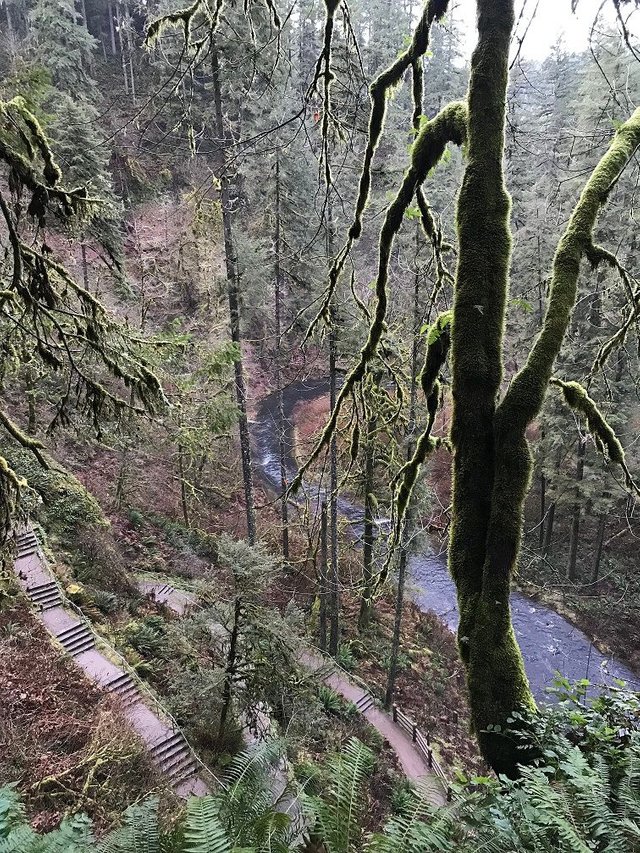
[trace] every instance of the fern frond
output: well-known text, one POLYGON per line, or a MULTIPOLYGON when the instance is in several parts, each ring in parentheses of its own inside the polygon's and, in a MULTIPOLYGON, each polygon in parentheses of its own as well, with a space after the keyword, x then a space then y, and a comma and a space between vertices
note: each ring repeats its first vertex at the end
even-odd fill
POLYGON ((161 853, 158 819, 158 798, 151 798, 143 803, 130 806, 124 813, 122 826, 111 833, 97 845, 97 853, 161 853))
POLYGON ((227 832, 219 818, 219 805, 214 796, 206 796, 202 797, 193 797, 188 800, 186 814, 182 828, 184 841, 183 848, 183 853, 231 853, 232 845, 227 832))

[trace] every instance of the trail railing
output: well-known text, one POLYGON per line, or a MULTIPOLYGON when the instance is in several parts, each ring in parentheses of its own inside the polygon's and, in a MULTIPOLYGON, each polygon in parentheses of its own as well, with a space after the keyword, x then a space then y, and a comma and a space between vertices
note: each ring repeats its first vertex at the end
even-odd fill
POLYGON ((414 743, 418 752, 422 755, 428 766, 445 790, 447 802, 451 802, 454 795, 452 787, 441 765, 434 754, 431 744, 431 737, 429 733, 425 735, 418 727, 415 721, 403 712, 397 705, 392 704, 392 716, 393 722, 409 735, 414 743))

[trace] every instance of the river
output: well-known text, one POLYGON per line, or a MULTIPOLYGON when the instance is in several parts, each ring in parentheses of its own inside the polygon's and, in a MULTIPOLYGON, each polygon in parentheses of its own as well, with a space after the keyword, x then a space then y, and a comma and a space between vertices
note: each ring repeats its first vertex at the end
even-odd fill
MULTIPOLYGON (((543 698, 557 671, 570 680, 587 678, 594 684, 612 684, 614 679, 623 679, 633 690, 640 690, 640 680, 622 663, 601 653, 587 635, 555 611, 517 591, 513 591, 511 597, 512 619, 532 689, 537 698, 543 698)), ((432 611, 454 632, 457 626, 458 618, 455 588, 448 571, 445 556, 426 551, 412 555, 409 562, 411 581, 410 592, 414 601, 424 611, 432 611)), ((255 460, 265 480, 279 491, 280 485, 277 394, 272 394, 261 400, 253 430, 253 437, 257 452, 255 460)), ((327 393, 329 384, 325 378, 291 383, 283 393, 287 466, 291 476, 295 471, 296 465, 292 449, 292 412, 299 402, 312 400, 327 393)), ((362 522, 363 508, 340 497, 338 504, 339 511, 352 523, 356 536, 362 522)))

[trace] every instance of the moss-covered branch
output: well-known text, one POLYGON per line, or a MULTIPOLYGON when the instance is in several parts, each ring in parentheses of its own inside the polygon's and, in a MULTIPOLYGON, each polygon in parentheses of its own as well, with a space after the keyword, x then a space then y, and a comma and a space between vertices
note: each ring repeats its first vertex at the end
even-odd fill
POLYGON ((552 372, 554 362, 561 348, 576 299, 579 270, 582 257, 594 252, 592 236, 597 217, 608 198, 610 190, 640 144, 640 107, 620 128, 586 184, 557 248, 554 259, 548 306, 542 329, 523 368, 514 379, 500 407, 500 417, 505 429, 525 431, 526 427, 540 411, 552 372))
POLYGON ((621 468, 624 474, 627 487, 638 493, 638 487, 634 481, 627 466, 624 450, 615 432, 586 390, 578 382, 568 382, 552 377, 549 383, 560 388, 569 407, 587 422, 587 426, 598 450, 621 468))
MULTIPOLYGON (((413 71, 412 86, 414 105, 413 126, 418 129, 420 119, 422 95, 422 59, 428 48, 432 23, 443 17, 449 5, 449 0, 427 0, 409 46, 370 85, 371 106, 366 147, 363 159, 353 220, 348 233, 348 239, 332 263, 327 287, 322 296, 320 308, 309 324, 303 340, 303 345, 312 334, 320 319, 328 316, 328 307, 354 242, 359 238, 362 230, 362 218, 370 195, 372 163, 384 128, 387 98, 390 90, 401 82, 403 76, 410 67, 413 71)), ((326 14, 323 50, 317 62, 312 87, 316 86, 325 65, 325 111, 323 117, 322 134, 326 151, 329 112, 328 95, 328 86, 332 78, 330 67, 331 43, 335 16, 339 3, 334 0, 325 0, 326 14)), ((325 161, 325 179, 328 187, 331 176, 325 161)))
POLYGON ((396 196, 387 210, 379 239, 378 270, 375 283, 376 304, 367 339, 361 350, 358 362, 347 375, 338 396, 333 410, 315 447, 290 486, 292 492, 298 489, 305 473, 328 444, 335 429, 342 405, 352 391, 356 383, 363 379, 367 365, 375 355, 384 330, 388 301, 387 287, 389 262, 395 237, 401 227, 404 215, 411 203, 417 189, 441 159, 449 142, 462 145, 466 137, 466 105, 460 102, 449 103, 433 120, 424 123, 413 145, 410 165, 396 196))
POLYGON ((448 311, 440 315, 429 329, 427 336, 427 346, 424 363, 419 379, 425 398, 428 414, 427 423, 417 442, 411 458, 401 467, 393 481, 396 486, 393 507, 392 529, 386 558, 376 583, 376 590, 386 581, 396 545, 400 542, 411 498, 421 467, 432 452, 443 443, 438 439, 434 439, 431 434, 441 395, 439 375, 446 362, 450 346, 452 313, 448 311))

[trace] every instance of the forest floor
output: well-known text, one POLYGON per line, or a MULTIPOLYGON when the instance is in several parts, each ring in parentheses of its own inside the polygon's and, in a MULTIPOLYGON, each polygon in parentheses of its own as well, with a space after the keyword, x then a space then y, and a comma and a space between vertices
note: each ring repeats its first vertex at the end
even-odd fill
POLYGON ((113 825, 128 805, 151 792, 161 794, 163 811, 175 807, 175 799, 153 767, 142 744, 121 714, 115 701, 84 678, 72 661, 53 646, 45 630, 22 600, 0 610, 0 684, 0 780, 17 782, 23 793, 33 825, 43 830, 55 827, 68 808, 85 811, 92 817, 99 833, 113 825))

